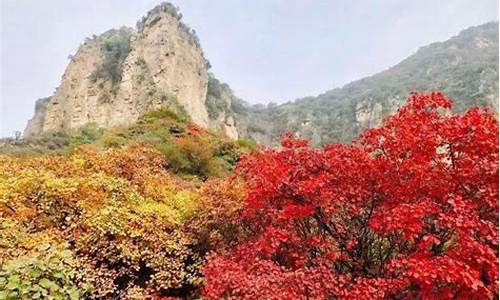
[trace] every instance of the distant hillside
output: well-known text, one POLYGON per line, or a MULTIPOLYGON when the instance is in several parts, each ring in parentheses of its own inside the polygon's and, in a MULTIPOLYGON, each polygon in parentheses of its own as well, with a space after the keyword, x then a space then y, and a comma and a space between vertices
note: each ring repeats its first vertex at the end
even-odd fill
POLYGON ((480 26, 468 28, 445 42, 439 42, 420 48, 417 52, 390 69, 324 93, 316 97, 308 97, 277 106, 249 106, 239 102, 233 102, 234 109, 240 114, 237 119, 240 135, 251 137, 260 143, 269 144, 275 143, 283 131, 290 131, 312 140, 313 144, 320 144, 336 141, 349 141, 364 128, 377 125, 382 117, 393 111, 406 100, 407 95, 412 91, 420 91, 441 90, 454 101, 454 111, 461 112, 472 106, 491 106, 498 114, 498 22, 492 22, 480 26))

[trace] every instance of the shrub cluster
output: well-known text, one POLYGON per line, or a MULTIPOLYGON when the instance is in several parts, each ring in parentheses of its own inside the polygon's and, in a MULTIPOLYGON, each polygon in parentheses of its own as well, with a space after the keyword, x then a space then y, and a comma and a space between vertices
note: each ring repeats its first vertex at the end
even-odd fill
POLYGON ((203 295, 207 299, 498 299, 498 210, 499 206, 498 121, 491 111, 474 108, 462 115, 450 115, 451 102, 438 92, 426 95, 411 94, 407 104, 385 120, 382 127, 367 130, 351 145, 328 145, 319 149, 309 148, 307 141, 286 136, 280 149, 265 149, 243 159, 237 168, 237 175, 244 179, 247 194, 238 218, 245 230, 235 243, 228 244, 212 254, 203 268, 205 279, 203 295))
MULTIPOLYGON (((1 250, 0 265, 4 266, 0 272, 0 286, 7 291, 0 296, 31 298, 41 295, 56 298, 79 297, 83 295, 88 298, 144 298, 154 295, 159 296, 192 295, 201 283, 201 274, 199 270, 208 249, 201 241, 211 240, 211 231, 216 229, 218 220, 208 219, 214 205, 224 205, 224 196, 214 199, 207 186, 230 187, 224 181, 210 182, 200 188, 196 181, 187 181, 169 173, 163 154, 150 145, 133 144, 123 148, 98 151, 94 145, 85 145, 77 148, 67 156, 44 155, 32 157, 20 157, 0 156, 0 215, 2 222, 0 229, 1 250), (66 249, 60 249, 59 244, 66 244, 66 249), (198 224, 193 228, 189 224, 198 224)), ((235 188, 228 195, 236 193, 235 188)))
POLYGON ((381 127, 364 131, 352 145, 337 144, 311 149, 306 141, 285 134, 281 148, 259 148, 249 141, 230 142, 208 133, 166 110, 156 111, 142 117, 135 125, 103 133, 90 125, 72 138, 74 148, 62 155, 15 156, 0 155, 0 299, 174 299, 178 298, 231 299, 494 299, 498 296, 498 120, 490 111, 475 108, 462 115, 446 114, 452 103, 439 92, 427 95, 411 94, 407 104, 385 120, 381 127), (225 176, 234 164, 236 168, 232 176, 225 176), (241 149, 247 153, 240 159, 241 149))

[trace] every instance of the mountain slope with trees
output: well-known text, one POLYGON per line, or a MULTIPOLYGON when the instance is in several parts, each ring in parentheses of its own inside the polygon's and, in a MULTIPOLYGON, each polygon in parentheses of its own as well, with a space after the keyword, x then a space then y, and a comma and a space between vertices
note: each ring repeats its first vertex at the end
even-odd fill
POLYGON ((498 110, 498 22, 492 22, 483 25, 469 28, 444 42, 437 42, 422 48, 399 64, 375 75, 355 81, 344 86, 326 92, 316 97, 307 97, 280 105, 250 106, 240 101, 233 103, 234 110, 240 114, 236 119, 239 126, 240 135, 250 137, 263 144, 276 144, 280 139, 280 134, 284 131, 290 131, 302 137, 310 139, 313 144, 317 145, 335 141, 348 142, 364 128, 379 125, 383 117, 395 111, 405 100, 407 95, 413 91, 423 92, 437 90, 443 91, 455 101, 454 112, 462 112, 473 106, 486 106, 498 110))

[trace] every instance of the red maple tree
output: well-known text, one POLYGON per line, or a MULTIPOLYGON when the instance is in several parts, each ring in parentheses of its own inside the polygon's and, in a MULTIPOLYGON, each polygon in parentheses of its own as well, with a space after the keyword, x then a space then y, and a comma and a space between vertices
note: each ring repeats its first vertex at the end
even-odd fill
POLYGON ((440 93, 422 94, 414 93, 409 96, 407 104, 385 120, 380 128, 366 130, 350 145, 328 145, 320 149, 309 148, 307 141, 285 136, 281 149, 264 149, 243 159, 238 166, 238 175, 246 180, 247 196, 241 220, 247 234, 244 240, 235 246, 212 254, 203 268, 205 279, 203 295, 208 299, 492 299, 498 295, 498 121, 489 110, 474 108, 462 115, 450 115, 451 102, 440 93))

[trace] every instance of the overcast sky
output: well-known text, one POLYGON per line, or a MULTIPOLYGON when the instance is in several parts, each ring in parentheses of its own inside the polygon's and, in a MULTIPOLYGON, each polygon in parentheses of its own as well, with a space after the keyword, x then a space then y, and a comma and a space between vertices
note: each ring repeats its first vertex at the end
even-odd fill
MULTIPOLYGON (((419 47, 437 41, 445 40, 467 27, 498 19, 498 4, 496 0, 416 0, 412 1, 392 0, 300 0, 173 0, 173 4, 180 7, 184 21, 197 31, 205 53, 212 65, 212 70, 219 79, 228 83, 238 96, 252 103, 282 102, 305 96, 314 95, 388 68, 415 52, 419 47)), ((160 1, 154 0, 43 0, 1 0, 0 83, 0 136, 10 136, 16 130, 23 130, 27 121, 33 114, 36 99, 52 95, 58 84, 68 62, 68 54, 74 54, 84 38, 124 25, 134 26, 137 20, 160 1)))

